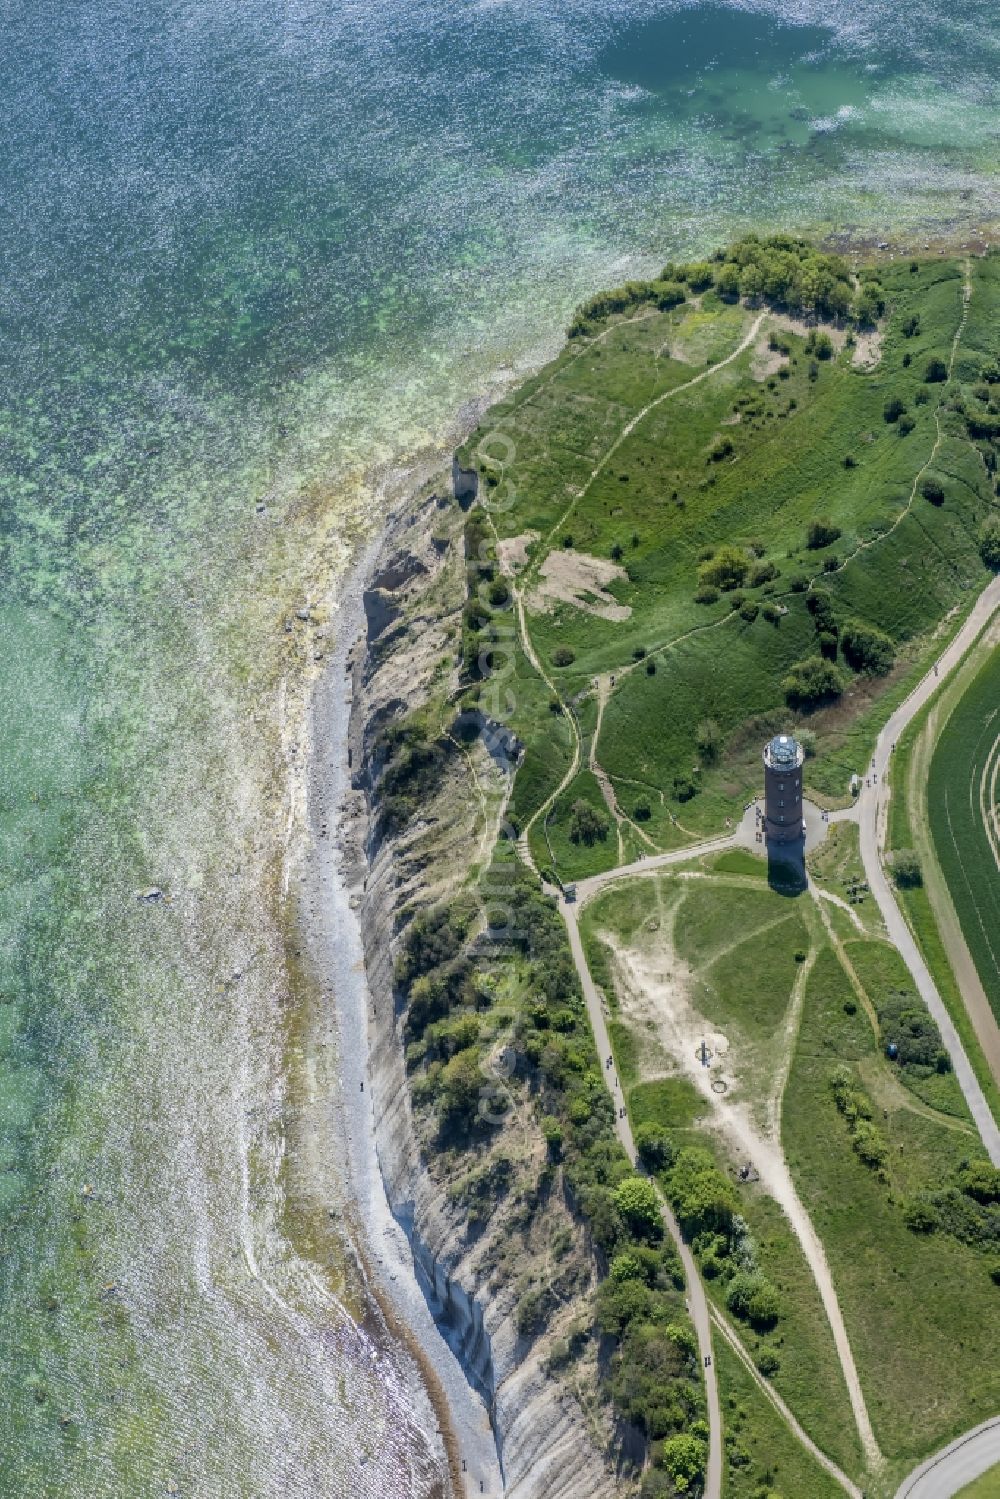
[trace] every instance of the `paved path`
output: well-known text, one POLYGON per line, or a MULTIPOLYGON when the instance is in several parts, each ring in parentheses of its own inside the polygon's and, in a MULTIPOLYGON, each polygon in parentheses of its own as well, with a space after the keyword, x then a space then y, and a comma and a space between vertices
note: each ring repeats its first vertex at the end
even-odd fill
POLYGON ((906 1478, 896 1492, 895 1499, 949 1499, 967 1485, 1000 1463, 1000 1416, 989 1419, 970 1432, 962 1436, 930 1458, 906 1478))
POLYGON ((993 1117, 960 1038, 894 896, 881 859, 885 839, 887 799, 885 781, 893 745, 951 670, 958 664, 1000 604, 1000 576, 996 576, 982 592, 967 619, 937 663, 891 717, 877 738, 872 765, 865 771, 874 784, 863 789, 855 811, 860 825, 860 849, 866 877, 882 914, 889 940, 896 946, 907 965, 918 990, 938 1026, 979 1135, 993 1163, 1000 1166, 1000 1129, 993 1117))
MULTIPOLYGON (((666 1224, 682 1262, 686 1283, 690 1316, 696 1332, 706 1391, 709 1431, 709 1450, 705 1484, 704 1499, 721 1499, 723 1467, 722 1442, 722 1419, 714 1364, 711 1358, 711 1331, 707 1299, 691 1252, 682 1237, 678 1223, 666 1199, 661 1195, 661 1206, 666 1224)), ((615 1104, 617 1134, 632 1163, 636 1162, 637 1154, 616 1069, 605 1065, 612 1052, 600 994, 593 981, 583 949, 575 908, 559 902, 567 926, 572 954, 581 982, 605 1080, 615 1104)))

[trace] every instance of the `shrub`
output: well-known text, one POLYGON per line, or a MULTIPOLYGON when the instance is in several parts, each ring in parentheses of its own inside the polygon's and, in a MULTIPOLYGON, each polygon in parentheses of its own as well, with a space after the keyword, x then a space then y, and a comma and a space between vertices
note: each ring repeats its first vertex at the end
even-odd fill
POLYGON ((883 416, 885 421, 890 424, 896 422, 906 412, 906 406, 904 401, 900 397, 896 396, 890 398, 885 404, 883 410, 883 416))
POLYGON ((695 602, 701 604, 710 605, 716 603, 720 596, 719 591, 716 587, 708 585, 702 585, 696 591, 694 597, 695 602))
POLYGON ((936 506, 943 504, 945 497, 945 491, 940 481, 934 478, 928 477, 921 482, 921 493, 930 503, 936 506))
POLYGON ((645 800, 641 800, 635 804, 633 815, 635 820, 639 822, 645 822, 650 820, 651 814, 651 810, 649 802, 645 800))
POLYGON ((840 565, 840 560, 836 554, 828 554, 823 560, 823 570, 828 573, 835 572, 840 565))
POLYGON ((861 1119, 854 1126, 852 1139, 854 1148, 863 1163, 873 1169, 879 1170, 884 1166, 888 1156, 888 1148, 879 1131, 869 1120, 861 1119))
POLYGON ((905 1204, 903 1210, 903 1220, 906 1227, 916 1233, 927 1234, 932 1232, 940 1226, 941 1221, 939 1212, 931 1201, 925 1197, 915 1197, 905 1204))
POLYGON ((780 1369, 780 1360, 774 1349, 765 1346, 759 1352, 755 1361, 759 1372, 768 1378, 773 1377, 780 1369))
POLYGON ((925 368, 924 377, 924 382, 929 384, 934 383, 944 383, 948 377, 948 370, 945 361, 938 356, 929 360, 925 368))
POLYGON ((759 605, 754 599, 747 599, 742 602, 739 612, 742 618, 749 623, 753 623, 757 618, 759 611, 759 605))
POLYGON ((891 670, 894 660, 894 645, 890 637, 880 630, 856 620, 846 622, 839 633, 844 657, 855 670, 870 675, 884 676, 891 670))
POLYGON ((522 1297, 518 1305, 516 1316, 517 1331, 521 1336, 530 1337, 536 1336, 544 1329, 546 1318, 546 1297, 541 1290, 530 1290, 522 1297))
POLYGON ((807 547, 812 550, 822 549, 838 540, 842 533, 841 528, 830 520, 826 518, 816 518, 809 525, 807 531, 807 547))
POLYGON ((802 728, 796 731, 796 737, 803 749, 805 759, 812 759, 816 756, 817 738, 814 730, 807 728, 802 728))
POLYGON ((783 681, 782 686, 787 701, 792 708, 812 709, 835 699, 843 692, 846 682, 843 672, 834 664, 817 655, 796 663, 783 681))
POLYGON ((896 885, 901 888, 909 888, 920 887, 923 883, 922 870, 917 854, 911 849, 901 849, 892 853, 890 860, 891 871, 896 885))
POLYGON ((575 653, 569 646, 561 645, 554 650, 552 657, 553 664, 558 667, 565 667, 571 665, 575 660, 575 653))
POLYGON ((698 576, 700 586, 716 587, 726 591, 733 589, 744 582, 749 571, 750 563, 746 553, 743 549, 731 545, 721 547, 712 558, 705 561, 699 568, 698 576))
POLYGON ((510 591, 508 583, 503 579, 498 578, 491 583, 489 589, 489 601, 495 607, 501 607, 506 605, 510 598, 510 591))
POLYGON ((978 541, 980 554, 986 566, 996 571, 1000 571, 1000 517, 993 516, 984 521, 978 532, 978 541))
POLYGON ((646 660, 645 667, 645 671, 648 676, 656 675, 656 663, 654 658, 651 657, 646 660))
POLYGON ((589 847, 596 842, 606 839, 610 825, 608 817, 602 811, 583 799, 577 799, 572 805, 569 833, 570 840, 575 843, 582 843, 589 847))
POLYGON ((621 560, 624 554, 624 550, 620 543, 615 542, 610 549, 610 556, 613 561, 617 562, 621 560))
POLYGON ((907 318, 902 325, 902 331, 904 336, 908 338, 915 336, 919 329, 919 316, 914 314, 907 318))
POLYGON ((764 619, 770 623, 775 624, 779 623, 782 616, 782 612, 779 606, 770 602, 766 602, 762 607, 762 614, 764 619))
POLYGON ((910 413, 905 413, 899 418, 898 425, 898 430, 901 436, 905 436, 914 430, 916 423, 915 419, 910 413))
POLYGON ((719 462, 732 454, 734 450, 734 445, 731 438, 720 434, 714 440, 709 450, 709 460, 713 462, 719 462))
POLYGON ((778 569, 772 561, 758 563, 752 567, 749 578, 749 587, 758 587, 776 578, 778 574, 778 569))

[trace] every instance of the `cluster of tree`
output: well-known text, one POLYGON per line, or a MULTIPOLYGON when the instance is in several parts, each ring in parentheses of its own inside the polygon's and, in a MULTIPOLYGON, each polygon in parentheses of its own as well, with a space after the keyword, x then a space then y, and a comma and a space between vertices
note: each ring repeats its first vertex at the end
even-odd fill
MULTIPOLYGON (((992 1256, 1000 1254, 1000 1171, 983 1158, 962 1162, 953 1181, 941 1188, 917 1193, 904 1205, 903 1214, 906 1226, 916 1233, 944 1232, 966 1245, 992 1256)), ((992 1277, 1000 1283, 995 1268, 1000 1261, 993 1260, 992 1277)))
POLYGON ((849 1067, 841 1064, 830 1077, 830 1085, 836 1106, 848 1125, 854 1150, 863 1163, 884 1178, 889 1149, 882 1135, 873 1122, 873 1111, 870 1101, 849 1067))
POLYGON ((918 855, 911 849, 901 849, 893 852, 889 862, 894 881, 899 888, 916 888, 923 884, 922 869, 918 855))
POLYGON ((807 242, 787 235, 775 235, 763 238, 750 234, 737 241, 718 255, 714 280, 716 290, 725 298, 741 297, 751 302, 767 301, 794 312, 806 311, 837 318, 854 316, 863 321, 874 321, 885 307, 878 305, 878 297, 864 288, 860 297, 855 296, 849 265, 841 257, 823 252, 807 242))
POLYGON ((665 274, 658 279, 650 281, 635 280, 613 289, 599 293, 580 306, 575 313, 568 329, 568 337, 575 338, 590 335, 604 321, 611 316, 631 311, 640 306, 653 305, 662 310, 668 310, 684 302, 687 295, 687 289, 676 276, 672 278, 665 274))
POLYGON ((597 841, 604 841, 607 837, 610 826, 609 818, 603 811, 584 799, 576 799, 571 809, 569 836, 572 842, 590 847, 597 841))
POLYGON ((895 657, 895 647, 890 637, 878 628, 855 619, 845 622, 840 630, 840 644, 844 657, 852 668, 860 674, 882 676, 888 674, 893 665, 895 657))

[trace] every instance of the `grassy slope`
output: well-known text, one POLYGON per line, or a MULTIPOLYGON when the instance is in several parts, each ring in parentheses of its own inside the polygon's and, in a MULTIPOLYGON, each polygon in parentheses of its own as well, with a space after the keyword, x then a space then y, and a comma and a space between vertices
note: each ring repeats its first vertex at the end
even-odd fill
POLYGON ((980 781, 988 755, 1000 731, 996 716, 1000 698, 1000 651, 994 651, 976 676, 944 726, 932 759, 928 789, 930 826, 938 859, 984 988, 995 1014, 1000 1018, 1000 882, 995 858, 983 823, 979 801, 980 781))
POLYGON ((959 1491, 954 1499, 1000 1499, 1000 1465, 990 1470, 972 1483, 959 1491))
MULTIPOLYGON (((649 796, 654 838, 666 832, 671 811, 692 831, 718 826, 759 775, 756 731, 751 756, 741 753, 740 727, 753 717, 788 719, 779 684, 792 662, 815 650, 815 632, 801 595, 788 593, 791 577, 817 575, 827 554, 805 551, 805 525, 818 513, 829 515, 844 531, 830 552, 847 565, 823 578, 843 615, 860 615, 890 631, 900 648, 897 669, 886 682, 856 679, 843 705, 815 716, 821 751, 808 768, 808 781, 821 795, 840 796, 884 715, 922 667, 931 632, 981 578, 973 532, 992 496, 982 461, 951 413, 940 417, 944 436, 932 469, 945 486, 945 504, 932 506, 919 494, 894 530, 935 443, 941 386, 922 386, 921 374, 932 354, 946 358, 961 314, 962 267, 940 260, 912 273, 903 265, 882 272, 890 307, 882 363, 872 374, 853 369, 849 352, 819 367, 813 381, 802 339, 789 334, 788 379, 752 380, 750 351, 698 385, 665 401, 643 419, 594 479, 593 473, 628 420, 647 404, 737 346, 751 314, 716 300, 619 322, 598 339, 575 341, 547 369, 494 411, 465 453, 504 459, 496 525, 501 535, 539 532, 531 563, 570 536, 576 549, 604 557, 620 545, 629 578, 610 589, 633 613, 624 624, 604 621, 566 604, 529 616, 533 639, 543 661, 569 643, 577 659, 557 672, 565 695, 586 691, 595 671, 616 671, 598 750, 628 811, 641 795, 649 796), (734 616, 725 595, 713 606, 693 603, 699 550, 736 540, 758 542, 779 576, 752 593, 779 599, 790 611, 776 624, 734 616), (702 774, 702 793, 686 804, 674 801, 674 778, 696 763, 695 728, 708 715, 730 736, 722 764, 702 774), (903 398, 916 424, 907 436, 882 416, 889 395, 903 398), (735 444, 730 459, 712 464, 707 450, 720 432, 735 444), (658 671, 627 670, 637 647, 657 653, 658 671), (916 310, 921 318, 917 336, 904 338, 903 323, 916 310), (726 426, 738 401, 743 417, 726 426)), ((974 262, 974 290, 965 337, 971 349, 988 349, 1000 259, 974 262)), ((531 750, 548 751, 545 719, 518 703, 513 718, 531 750)), ((515 798, 519 816, 537 806, 551 782, 526 768, 515 798)), ((599 849, 606 864, 615 861, 614 839, 599 849)))
POLYGON ((993 1353, 995 1289, 990 1286, 985 1257, 943 1235, 917 1236, 904 1227, 900 1200, 946 1176, 970 1151, 967 1137, 899 1106, 876 1120, 890 1147, 890 1187, 885 1186, 856 1156, 829 1087, 829 1076, 838 1063, 873 1064, 878 1052, 864 1013, 847 1014, 843 1005, 854 997, 847 978, 832 952, 822 954, 810 979, 802 1028, 785 1098, 782 1138, 798 1189, 824 1242, 879 1442, 888 1457, 919 1457, 995 1411, 1000 1400, 1000 1373, 993 1353))

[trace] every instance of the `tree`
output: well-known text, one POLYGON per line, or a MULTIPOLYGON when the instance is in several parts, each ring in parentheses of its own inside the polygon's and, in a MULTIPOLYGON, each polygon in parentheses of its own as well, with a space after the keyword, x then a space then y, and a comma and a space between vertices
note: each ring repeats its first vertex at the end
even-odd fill
POLYGON ((979 530, 978 537, 980 554, 986 566, 996 571, 1000 571, 1000 517, 993 516, 984 521, 979 530))
POLYGON ((938 356, 929 360, 925 369, 924 378, 924 383, 944 383, 948 378, 948 369, 944 360, 938 356))
POLYGON ((633 812, 634 819, 638 822, 645 822, 650 820, 651 814, 651 809, 648 800, 643 799, 636 803, 633 812))
POLYGON ((563 667, 571 665, 575 660, 575 653, 569 646, 561 645, 554 650, 552 658, 554 666, 563 667))
POLYGON ((885 404, 883 410, 884 420, 890 424, 896 422, 903 415, 906 410, 905 402, 899 396, 893 396, 885 404))
POLYGON ((717 1168, 711 1155, 701 1148, 689 1146, 680 1150, 669 1175, 669 1194, 682 1227, 689 1238, 704 1230, 728 1232, 737 1205, 730 1182, 717 1168))
POLYGON ((816 655, 796 663, 781 684, 790 707, 810 710, 835 699, 841 694, 846 684, 844 673, 836 664, 816 655))
POLYGON ((827 518, 819 517, 810 522, 807 531, 807 548, 814 550, 822 549, 834 542, 841 537, 842 532, 840 527, 827 518))
POLYGON ((644 1166, 651 1171, 658 1171, 669 1168, 674 1161, 676 1153, 666 1129, 661 1125, 653 1121, 645 1121, 636 1128, 635 1141, 638 1154, 644 1166))
POLYGON ((894 645, 890 637, 880 630, 857 620, 851 620, 843 625, 840 635, 841 646, 845 658, 854 670, 875 676, 884 676, 891 670, 894 660, 894 645))
POLYGON ((483 1093, 486 1080, 481 1069, 478 1051, 473 1047, 458 1051, 444 1066, 440 1076, 440 1104, 443 1121, 462 1128, 468 1128, 476 1117, 480 1098, 483 1093))
POLYGON ((924 498, 936 506, 943 504, 945 497, 944 487, 938 479, 928 477, 921 482, 921 492, 924 498))
POLYGON ((718 270, 715 281, 716 289, 722 297, 728 300, 735 300, 740 294, 740 267, 734 262, 726 262, 718 270))
POLYGON ((569 834, 570 840, 575 843, 582 843, 590 848, 597 841, 603 841, 607 836, 610 824, 606 815, 590 803, 582 799, 577 799, 572 805, 569 834))
POLYGON ((621 1181, 615 1190, 615 1204, 623 1220, 632 1232, 642 1239, 660 1238, 663 1230, 661 1210, 655 1187, 647 1178, 633 1174, 621 1181))
POLYGON ((660 1462, 669 1474, 678 1492, 682 1494, 692 1489, 704 1473, 707 1453, 704 1442, 687 1433, 680 1433, 668 1438, 663 1444, 660 1455, 660 1462))

